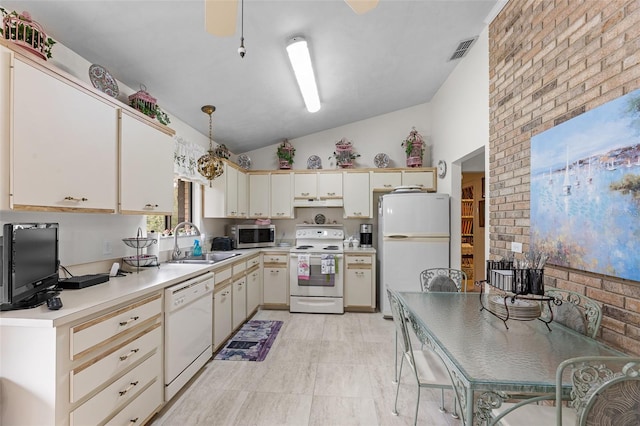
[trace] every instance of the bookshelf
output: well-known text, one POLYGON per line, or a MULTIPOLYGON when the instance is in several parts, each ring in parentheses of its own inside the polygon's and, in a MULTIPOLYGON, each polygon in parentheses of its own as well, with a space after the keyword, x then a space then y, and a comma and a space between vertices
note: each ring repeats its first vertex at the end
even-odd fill
POLYGON ((461 269, 467 274, 468 282, 468 291, 474 289, 473 285, 474 281, 483 279, 484 275, 484 240, 485 236, 483 215, 479 211, 484 208, 484 198, 483 183, 484 173, 464 173, 462 181, 461 204, 461 269))

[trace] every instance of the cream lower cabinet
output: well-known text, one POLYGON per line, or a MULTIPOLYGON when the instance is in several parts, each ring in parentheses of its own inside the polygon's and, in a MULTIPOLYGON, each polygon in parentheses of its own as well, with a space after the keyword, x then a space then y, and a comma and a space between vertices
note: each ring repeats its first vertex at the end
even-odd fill
POLYGON ((214 300, 213 307, 214 311, 213 326, 214 333, 213 340, 213 350, 216 351, 227 339, 230 336, 233 329, 232 304, 232 295, 233 287, 230 281, 228 284, 216 289, 213 296, 214 300))
POLYGON ((289 258, 288 253, 271 253, 267 252, 263 254, 263 303, 264 307, 286 309, 289 304, 289 285, 288 262, 289 258))
POLYGON ((345 259, 346 269, 344 281, 344 292, 345 290, 344 304, 345 310, 374 312, 376 307, 375 264, 375 255, 371 254, 346 254, 345 259))
POLYGON ((344 206, 344 218, 368 218, 372 217, 372 204, 370 186, 370 177, 368 172, 345 172, 343 176, 344 206))
POLYGON ((10 178, 10 207, 16 210, 71 211, 105 213, 115 213, 117 203, 118 159, 118 117, 117 108, 84 90, 53 76, 44 69, 37 68, 14 56, 12 85, 13 96, 10 145, 12 164, 10 178))
POLYGON ((246 277, 244 276, 233 282, 232 289, 233 294, 232 299, 232 327, 234 330, 244 323, 247 314, 246 303, 247 298, 246 281, 246 277))
POLYGON ((1 424, 48 425, 78 425, 114 423, 116 418, 126 418, 127 422, 136 419, 136 424, 144 424, 163 405, 162 330, 162 293, 157 293, 89 317, 81 318, 67 325, 58 327, 21 327, 3 326, 0 335, 0 346, 4 348, 21 347, 21 351, 0 350, 0 369, 3 391, 1 424))
POLYGON ((263 282, 262 277, 263 272, 261 266, 260 255, 257 255, 247 260, 246 289, 246 307, 247 317, 251 316, 258 308, 262 303, 263 282))
POLYGON ((167 133, 153 127, 128 113, 121 112, 120 139, 120 185, 119 192, 121 213, 161 215, 170 215, 173 210, 173 182, 174 176, 173 153, 174 149, 172 137, 167 133))

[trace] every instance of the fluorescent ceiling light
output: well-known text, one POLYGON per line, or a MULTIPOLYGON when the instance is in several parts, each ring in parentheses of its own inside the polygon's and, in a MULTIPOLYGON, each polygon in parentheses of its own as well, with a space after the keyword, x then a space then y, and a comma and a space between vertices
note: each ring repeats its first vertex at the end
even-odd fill
POLYGON ((306 40, 301 37, 294 37, 287 46, 287 50, 296 78, 298 84, 304 100, 307 110, 312 113, 317 111, 321 108, 314 73, 306 40))

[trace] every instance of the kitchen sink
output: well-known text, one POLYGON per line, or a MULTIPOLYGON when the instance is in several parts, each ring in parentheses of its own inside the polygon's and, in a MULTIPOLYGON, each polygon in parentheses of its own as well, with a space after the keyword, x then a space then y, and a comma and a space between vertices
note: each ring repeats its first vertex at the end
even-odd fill
POLYGON ((198 256, 190 256, 183 258, 169 261, 169 263, 199 264, 212 264, 226 260, 236 256, 238 256, 242 253, 222 252, 211 252, 213 253, 208 253, 198 256))

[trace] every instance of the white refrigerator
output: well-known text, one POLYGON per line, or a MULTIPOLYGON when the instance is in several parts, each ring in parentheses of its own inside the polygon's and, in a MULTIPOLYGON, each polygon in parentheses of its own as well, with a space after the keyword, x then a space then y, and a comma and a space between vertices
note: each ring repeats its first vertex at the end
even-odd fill
POLYGON ((449 267, 450 237, 450 203, 448 194, 417 192, 393 192, 380 197, 378 216, 378 255, 380 278, 378 289, 378 299, 381 312, 386 317, 390 317, 391 313, 386 289, 390 287, 399 291, 421 291, 419 273, 427 268, 442 267, 449 267))

